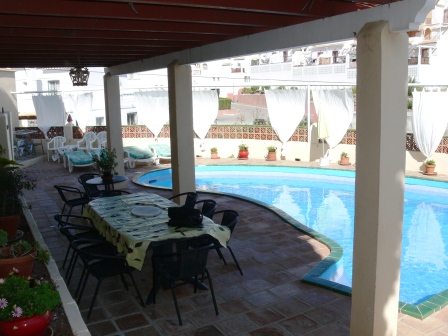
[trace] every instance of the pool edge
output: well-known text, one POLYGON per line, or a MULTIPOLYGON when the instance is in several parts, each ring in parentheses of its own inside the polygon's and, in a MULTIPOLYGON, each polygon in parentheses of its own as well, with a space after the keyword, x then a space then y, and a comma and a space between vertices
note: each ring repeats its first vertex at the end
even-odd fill
MULTIPOLYGON (((268 210, 274 213, 290 225, 326 246, 330 249, 330 254, 315 266, 301 278, 301 282, 329 290, 344 295, 352 297, 352 288, 320 277, 328 268, 339 261, 343 253, 343 249, 338 243, 322 234, 304 225, 287 214, 282 210, 276 207, 260 201, 247 197, 229 193, 199 190, 200 193, 222 195, 246 201, 255 204, 268 210)), ((448 305, 448 289, 443 291, 416 305, 411 304, 399 301, 398 312, 421 320, 425 319, 448 305)), ((132 179, 132 182, 138 185, 163 190, 170 190, 173 188, 155 186, 148 184, 137 181, 141 176, 152 172, 136 174, 132 179)), ((171 169, 172 168, 168 167, 154 170, 151 172, 171 169)), ((218 165, 207 165, 210 166, 220 166, 218 165)), ((317 169, 323 169, 319 166, 317 169)))

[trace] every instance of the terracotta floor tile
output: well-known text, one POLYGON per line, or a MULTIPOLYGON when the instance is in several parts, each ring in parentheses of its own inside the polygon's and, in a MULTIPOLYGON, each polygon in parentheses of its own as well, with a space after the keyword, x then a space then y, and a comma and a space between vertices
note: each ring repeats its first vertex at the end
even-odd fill
POLYGON ((251 311, 246 314, 249 319, 261 326, 284 319, 284 315, 268 307, 264 307, 259 309, 251 311))

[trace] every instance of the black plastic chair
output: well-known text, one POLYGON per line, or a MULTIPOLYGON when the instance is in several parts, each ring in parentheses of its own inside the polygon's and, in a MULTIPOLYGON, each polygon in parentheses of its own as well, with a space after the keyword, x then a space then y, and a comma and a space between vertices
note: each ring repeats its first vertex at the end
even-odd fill
POLYGON ((111 244, 105 241, 86 240, 80 239, 81 240, 76 240, 71 243, 72 248, 75 250, 83 262, 84 268, 79 285, 80 290, 78 298, 78 305, 80 302, 89 276, 92 275, 97 279, 97 284, 91 303, 87 317, 89 320, 102 281, 107 278, 119 275, 126 290, 129 290, 128 286, 124 278, 124 274, 126 274, 130 277, 142 306, 145 307, 142 297, 135 281, 132 275, 133 268, 129 266, 124 256, 113 255, 106 253, 94 253, 85 248, 92 245, 99 246, 105 251, 110 249, 111 244))
POLYGON ((216 201, 209 199, 205 199, 207 200, 202 200, 195 202, 194 206, 195 208, 202 205, 201 211, 202 215, 211 219, 212 219, 214 214, 217 207, 217 205, 216 201))
POLYGON ((62 267, 64 269, 71 250, 72 254, 66 273, 67 285, 69 285, 73 271, 76 261, 76 253, 71 247, 70 243, 75 240, 80 239, 89 239, 102 240, 104 239, 100 234, 98 230, 94 227, 92 222, 90 218, 81 216, 73 215, 55 215, 54 217, 58 224, 60 231, 67 239, 69 243, 62 267))
POLYGON ((93 198, 102 197, 104 192, 104 190, 102 190, 98 189, 97 185, 87 184, 86 181, 95 178, 100 177, 100 174, 92 173, 85 173, 87 174, 83 174, 78 177, 78 181, 83 187, 86 193, 92 201, 93 198))
MULTIPOLYGON (((237 223, 239 218, 239 216, 237 212, 233 210, 222 210, 215 212, 215 216, 216 215, 222 214, 222 217, 220 225, 225 226, 229 228, 232 234, 237 223)), ((213 239, 215 248, 219 256, 223 261, 225 265, 227 265, 226 261, 220 249, 222 248, 221 244, 217 240, 213 239)), ((227 247, 230 252, 235 263, 241 275, 243 275, 241 268, 237 261, 235 256, 228 242, 227 243, 227 247)))
POLYGON ((83 212, 84 206, 90 202, 90 198, 86 193, 82 192, 77 188, 68 186, 58 185, 54 185, 64 203, 64 205, 61 214, 64 214, 65 208, 67 205, 70 209, 68 215, 70 215, 73 207, 77 206, 81 206, 81 213, 83 212))
MULTIPOLYGON (((195 192, 186 192, 180 194, 174 195, 171 197, 167 199, 172 200, 173 200, 183 197, 181 196, 186 196, 185 202, 184 202, 183 206, 188 207, 194 207, 194 203, 196 202, 198 198, 198 194, 195 192)), ((183 204, 178 203, 181 205, 183 204)))
POLYGON ((210 274, 206 267, 208 253, 209 249, 213 248, 213 244, 210 244, 191 249, 184 249, 176 252, 165 254, 157 254, 155 251, 152 257, 153 269, 153 303, 155 304, 156 293, 158 289, 162 284, 166 283, 170 286, 180 327, 182 325, 182 321, 176 295, 174 289, 181 285, 194 283, 194 293, 197 293, 198 276, 201 276, 202 280, 208 279, 210 289, 216 314, 219 314, 210 274))

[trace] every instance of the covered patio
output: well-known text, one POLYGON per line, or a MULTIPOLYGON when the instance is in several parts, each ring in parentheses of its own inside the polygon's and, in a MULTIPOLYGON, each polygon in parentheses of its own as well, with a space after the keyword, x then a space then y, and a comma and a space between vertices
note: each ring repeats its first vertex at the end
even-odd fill
MULTIPOLYGON (((405 139, 408 39, 407 31, 416 30, 427 14, 436 4, 437 0, 369 1, 291 1, 265 5, 255 1, 243 5, 236 1, 225 1, 218 7, 214 1, 172 1, 160 3, 145 1, 130 3, 118 1, 47 1, 36 3, 9 2, 2 5, 1 23, 6 29, 2 29, 3 52, 0 57, 0 67, 20 67, 107 66, 104 78, 106 113, 108 132, 108 147, 122 153, 119 76, 149 70, 167 68, 168 73, 173 181, 173 193, 195 190, 194 169, 195 161, 193 148, 191 64, 230 57, 303 46, 357 37, 357 61, 358 129, 353 294, 350 328, 351 335, 395 335, 397 331, 401 248, 401 235, 405 166, 404 143, 405 139), (130 35, 129 27, 134 31, 145 32, 138 37, 130 35), (161 30, 175 35, 161 39, 161 30), (85 43, 85 39, 94 39, 93 43, 85 43), (117 40, 124 40, 127 44, 123 45, 117 40), (150 30, 157 33, 148 36, 150 30)), ((118 173, 124 174, 123 160, 119 159, 118 173)), ((302 326, 308 322, 297 322, 302 326)))
MULTIPOLYGON (((156 305, 149 305, 145 308, 141 307, 132 287, 127 293, 118 278, 104 284, 90 319, 86 318, 95 283, 93 280, 79 307, 83 320, 71 319, 73 328, 81 335, 88 335, 81 332, 87 328, 92 335, 222 335, 349 335, 351 301, 350 297, 300 282, 300 278, 330 253, 329 248, 299 232, 274 213, 253 203, 225 196, 200 194, 200 199, 213 198, 218 202, 218 209, 236 209, 242 215, 231 240, 232 246, 244 273, 240 275, 228 252, 223 251, 228 263, 224 265, 212 250, 209 259, 209 268, 212 275, 220 314, 215 316, 209 291, 199 291, 196 295, 190 286, 179 288, 178 295, 185 326, 179 327, 170 291, 164 291, 157 296, 156 305)), ((27 174, 39 180, 38 188, 26 197, 28 204, 32 206, 31 212, 55 261, 62 276, 66 275, 65 270, 61 268, 67 246, 66 238, 58 231, 53 215, 60 213, 62 203, 53 185, 59 183, 78 185, 77 174, 71 174, 60 165, 42 160, 42 162, 25 168, 27 174)), ((448 312, 445 308, 422 321, 403 314, 398 314, 397 335, 406 336, 443 335, 448 334, 448 312)), ((219 164, 228 164, 314 166, 303 162, 268 161, 251 159, 242 163, 236 159, 220 159, 219 164)), ((151 268, 149 263, 141 272, 134 272, 139 288, 145 298, 151 288, 151 268)), ((137 172, 127 169, 126 190, 133 192, 148 191, 168 197, 172 192, 141 187, 130 182, 137 172)), ((69 288, 71 295, 75 292, 81 269, 77 270, 69 288)), ((216 160, 206 159, 196 159, 195 164, 217 164, 216 160)), ((142 173, 156 168, 149 166, 141 166, 136 170, 142 173)), ((340 165, 330 165, 330 169, 339 169, 340 165)), ((446 177, 436 176, 440 180, 446 177)), ((70 315, 70 309, 65 310, 70 315)))

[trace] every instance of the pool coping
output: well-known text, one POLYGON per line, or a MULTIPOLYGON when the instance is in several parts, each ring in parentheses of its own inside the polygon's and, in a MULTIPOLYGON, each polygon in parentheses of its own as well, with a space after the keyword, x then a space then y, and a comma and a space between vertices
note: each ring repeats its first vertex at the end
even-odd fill
MULTIPOLYGON (((315 239, 329 248, 330 254, 320 262, 301 278, 301 282, 317 286, 341 294, 352 297, 352 288, 320 277, 327 269, 338 262, 341 258, 343 254, 343 249, 338 243, 322 234, 304 225, 277 207, 268 204, 245 196, 222 192, 199 190, 200 193, 222 195, 246 201, 255 204, 268 210, 274 213, 286 222, 298 230, 315 239)), ((416 305, 411 304, 399 301, 398 310, 399 312, 421 320, 425 319, 448 305, 448 287, 447 289, 416 305)), ((156 169, 148 172, 137 174, 132 178, 132 182, 141 186, 164 190, 171 190, 171 188, 156 186, 139 182, 138 179, 143 175, 153 172, 171 169, 170 167, 156 169)), ((310 169, 314 169, 337 170, 333 168, 313 167, 306 167, 310 169)), ((264 165, 268 167, 286 167, 291 168, 291 166, 268 165, 264 165)), ((201 166, 220 166, 219 164, 215 165, 210 164, 201 166)), ((251 165, 243 165, 233 164, 233 166, 250 166, 251 165)), ((420 177, 413 177, 411 178, 424 179, 420 177)), ((260 167, 255 165, 253 167, 260 167)), ((232 166, 227 164, 226 166, 232 166)))

